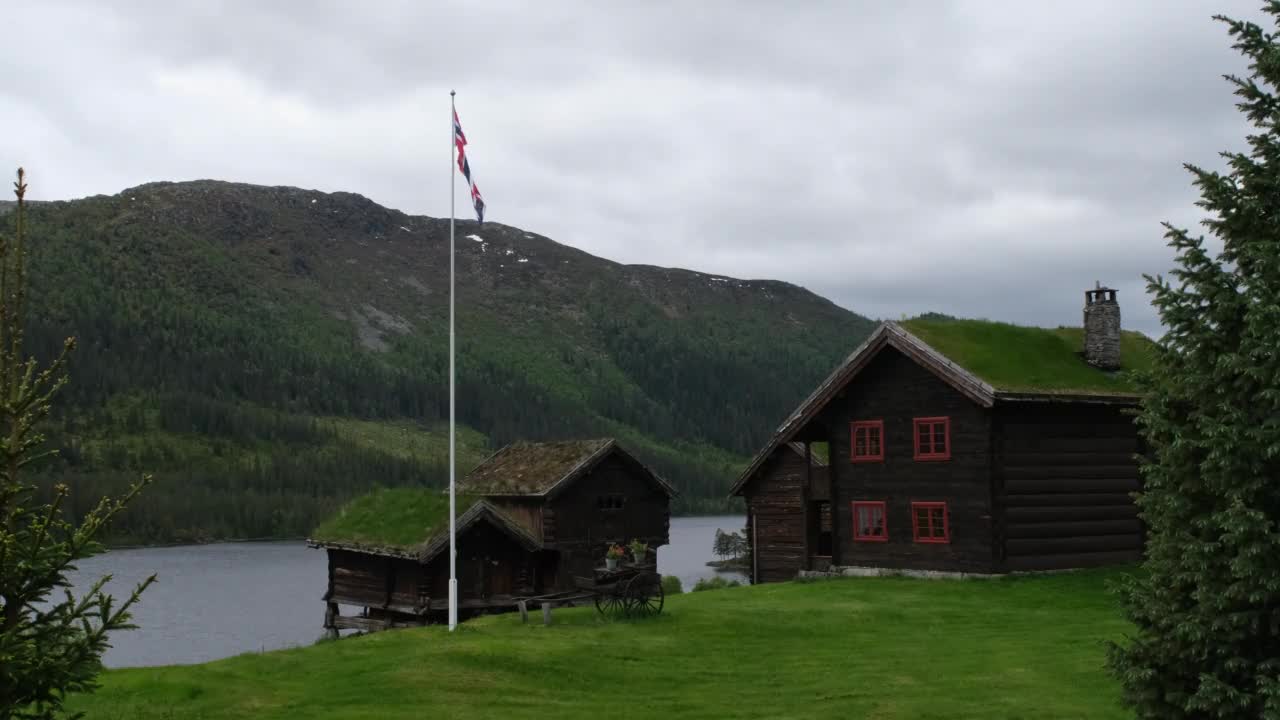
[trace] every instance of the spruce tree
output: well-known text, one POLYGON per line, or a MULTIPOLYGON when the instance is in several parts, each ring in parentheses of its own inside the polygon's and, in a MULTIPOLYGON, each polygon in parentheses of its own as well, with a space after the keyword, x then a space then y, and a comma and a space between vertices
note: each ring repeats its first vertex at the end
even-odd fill
MULTIPOLYGON (((1227 76, 1253 129, 1246 153, 1223 153, 1229 171, 1222 174, 1187 165, 1200 192, 1205 226, 1224 246, 1220 254, 1210 254, 1204 237, 1166 224, 1166 238, 1177 253, 1173 281, 1147 275, 1147 285, 1167 333, 1158 343, 1156 367, 1144 381, 1145 399, 1137 421, 1145 442, 1139 507, 1149 532, 1143 570, 1121 586, 1125 609, 1136 630, 1123 643, 1110 648, 1110 666, 1123 685, 1124 700, 1143 718, 1280 718, 1280 132, 1280 45, 1275 34, 1255 24, 1214 16, 1227 25, 1235 47, 1250 61, 1248 77, 1227 76)), ((1265 5, 1271 23, 1280 24, 1280 1, 1265 5)))
POLYGON ((51 503, 40 505, 36 500, 36 488, 23 477, 23 469, 50 452, 43 449, 45 439, 39 428, 49 414, 52 400, 68 381, 67 364, 75 340, 67 339, 59 355, 43 368, 24 352, 24 314, 26 303, 26 184, 21 168, 14 186, 17 198, 12 237, 0 236, 0 720, 15 718, 51 718, 60 714, 66 693, 91 690, 102 667, 100 658, 108 647, 107 632, 131 628, 129 608, 155 577, 142 582, 125 602, 118 604, 102 589, 109 576, 74 594, 66 577, 76 561, 102 550, 94 537, 131 501, 149 480, 143 477, 120 499, 104 498, 77 523, 68 519, 65 507, 70 490, 66 485, 56 486, 51 503))

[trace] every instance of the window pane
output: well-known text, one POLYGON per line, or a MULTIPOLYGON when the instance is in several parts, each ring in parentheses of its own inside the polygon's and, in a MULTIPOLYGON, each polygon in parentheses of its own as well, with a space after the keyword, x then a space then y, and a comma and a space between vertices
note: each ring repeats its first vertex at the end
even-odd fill
POLYGON ((877 456, 881 454, 880 448, 881 444, 880 429, 877 427, 873 428, 868 428, 868 455, 877 456))
POLYGON ((919 450, 920 453, 925 454, 932 452, 931 447, 929 428, 928 424, 922 424, 918 426, 919 450))
POLYGON ((860 457, 868 454, 867 445, 867 433, 865 428, 857 428, 854 432, 855 448, 854 455, 860 457))
POLYGON ((933 442, 934 452, 945 453, 946 449, 945 423, 938 422, 933 425, 933 442))
POLYGON ((880 538, 885 537, 884 519, 883 510, 880 506, 872 504, 856 504, 855 509, 855 537, 862 538, 880 538))

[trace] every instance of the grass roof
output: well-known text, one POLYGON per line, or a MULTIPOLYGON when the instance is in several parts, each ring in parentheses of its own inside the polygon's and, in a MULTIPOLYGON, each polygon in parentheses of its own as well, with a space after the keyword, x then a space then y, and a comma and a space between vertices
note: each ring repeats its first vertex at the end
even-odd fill
POLYGON ((988 383, 998 390, 1016 392, 1078 393, 1097 394, 1126 394, 1138 392, 1129 371, 1150 369, 1153 357, 1151 340, 1141 333, 1130 331, 1121 332, 1121 369, 1113 373, 1087 365, 1081 354, 1083 347, 1083 329, 1062 327, 1054 329, 1022 326, 989 321, 916 318, 902 322, 901 326, 955 363, 988 383))
POLYGON ((612 443, 611 439, 594 439, 541 443, 514 443, 497 452, 469 474, 460 485, 469 493, 477 495, 540 495, 545 493, 582 464, 612 443))
MULTIPOLYGON (((317 527, 310 539, 320 543, 340 543, 376 549, 389 549, 410 552, 419 548, 439 532, 447 532, 449 497, 438 489, 416 488, 384 488, 356 498, 348 503, 317 527)), ((472 496, 458 495, 456 513, 460 516, 479 499, 472 496)))

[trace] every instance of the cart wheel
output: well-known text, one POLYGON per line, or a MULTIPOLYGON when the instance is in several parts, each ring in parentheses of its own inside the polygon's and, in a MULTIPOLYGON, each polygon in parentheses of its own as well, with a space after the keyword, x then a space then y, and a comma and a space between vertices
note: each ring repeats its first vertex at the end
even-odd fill
POLYGON ((617 587, 611 587, 601 591, 594 592, 594 600, 597 610, 603 615, 610 615, 626 610, 624 599, 617 591, 617 587))
POLYGON ((641 573, 634 577, 628 582, 626 590, 626 613, 640 617, 653 616, 659 614, 663 608, 665 596, 661 582, 661 577, 655 573, 641 573))

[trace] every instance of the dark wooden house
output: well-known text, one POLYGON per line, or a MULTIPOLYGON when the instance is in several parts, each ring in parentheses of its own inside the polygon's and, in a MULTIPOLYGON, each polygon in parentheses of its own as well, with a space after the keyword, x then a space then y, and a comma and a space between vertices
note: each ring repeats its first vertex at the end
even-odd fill
MULTIPOLYGON (((571 589, 573 575, 590 576, 592 568, 602 564, 607 544, 643 540, 653 552, 669 542, 669 502, 675 493, 670 485, 609 439, 582 441, 513 444, 490 456, 457 485, 457 538, 460 617, 513 610, 518 599, 571 589)), ((345 628, 368 629, 422 624, 444 620, 448 601, 448 498, 438 490, 392 489, 357 499, 318 529, 309 543, 328 552, 325 628, 334 631, 345 628), (356 615, 342 615, 340 606, 357 607, 356 615)))
POLYGON ((1139 437, 1131 413, 1139 401, 1126 370, 1150 364, 1150 341, 1138 333, 1121 333, 1114 290, 1099 287, 1086 293, 1085 328, 1042 329, 979 321, 924 319, 882 324, 786 419, 731 489, 746 500, 753 582, 790 580, 803 570, 893 569, 989 574, 1133 562, 1140 558, 1144 535, 1131 494, 1138 489, 1139 437), (811 461, 820 447, 826 464, 811 461))

